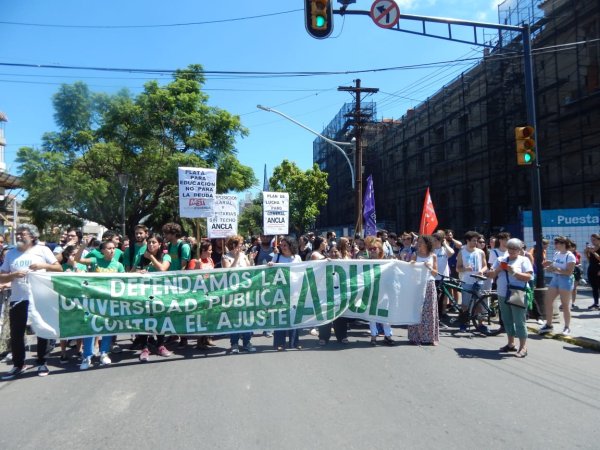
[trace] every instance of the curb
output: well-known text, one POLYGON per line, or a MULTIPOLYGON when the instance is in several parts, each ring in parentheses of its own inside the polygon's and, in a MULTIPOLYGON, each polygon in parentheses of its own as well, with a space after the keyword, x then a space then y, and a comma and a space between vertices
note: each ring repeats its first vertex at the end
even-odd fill
MULTIPOLYGON (((543 338, 548 338, 561 341, 578 346, 600 352, 600 342, 596 340, 588 338, 582 337, 565 336, 560 334, 548 333, 544 335, 543 334, 543 338)), ((527 326, 528 331, 537 335, 538 331, 538 327, 527 326)))

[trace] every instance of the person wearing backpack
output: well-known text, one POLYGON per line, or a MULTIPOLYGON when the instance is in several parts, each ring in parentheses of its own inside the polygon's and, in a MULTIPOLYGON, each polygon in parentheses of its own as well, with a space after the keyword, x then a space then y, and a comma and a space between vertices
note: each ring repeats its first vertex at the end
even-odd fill
MULTIPOLYGON (((181 225, 171 222, 162 226, 162 235, 166 244, 167 242, 167 253, 170 257, 171 261, 169 269, 171 271, 185 270, 191 258, 191 248, 188 243, 181 239, 183 233, 181 225)), ((181 337, 179 340, 178 348, 185 348, 188 342, 187 337, 181 337)), ((171 336, 171 339, 176 340, 178 336, 171 336)))
POLYGON ((170 270, 184 270, 187 266, 191 258, 191 248, 189 244, 181 239, 183 233, 180 225, 176 223, 166 223, 162 228, 162 234, 166 242, 168 242, 168 248, 167 246, 168 253, 171 258, 171 263, 170 270))

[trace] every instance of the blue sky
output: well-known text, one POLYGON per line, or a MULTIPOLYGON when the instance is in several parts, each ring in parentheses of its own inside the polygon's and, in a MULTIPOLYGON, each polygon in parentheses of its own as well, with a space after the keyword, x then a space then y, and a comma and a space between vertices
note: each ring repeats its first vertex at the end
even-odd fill
MULTIPOLYGON (((302 0, 271 2, 252 0, 205 1, 105 0, 101 2, 74 0, 0 0, 0 64, 26 64, 141 69, 178 69, 193 63, 202 64, 206 70, 241 71, 274 71, 347 72, 433 63, 481 56, 482 48, 378 28, 367 16, 335 16, 333 34, 326 40, 312 39, 305 30, 302 0), (147 26, 225 20, 279 13, 287 13, 259 18, 200 25, 151 27, 147 26), (36 26, 23 24, 56 25, 62 26, 36 26)), ((336 91, 338 86, 349 86, 359 77, 363 86, 380 88, 380 92, 369 99, 378 103, 378 118, 397 118, 432 94, 469 66, 449 63, 434 68, 415 68, 365 73, 287 78, 271 77, 249 79, 235 76, 208 77, 205 87, 210 103, 240 116, 251 135, 237 141, 238 156, 242 163, 251 166, 261 182, 265 162, 269 172, 284 159, 293 160, 303 169, 311 167, 313 135, 280 117, 257 109, 257 103, 273 107, 316 130, 321 130, 351 98, 349 93, 336 91)), ((10 173, 18 175, 18 167, 14 160, 19 146, 39 146, 43 132, 56 130, 53 118, 52 97, 62 83, 86 82, 92 90, 113 93, 125 87, 138 94, 147 79, 170 81, 169 77, 99 71, 15 67, 0 65, 0 108, 9 118, 5 131, 7 146, 5 159, 10 173)), ((497 0, 399 0, 400 13, 490 22, 497 22, 497 0)), ((372 0, 358 0, 350 9, 370 10, 372 0)))

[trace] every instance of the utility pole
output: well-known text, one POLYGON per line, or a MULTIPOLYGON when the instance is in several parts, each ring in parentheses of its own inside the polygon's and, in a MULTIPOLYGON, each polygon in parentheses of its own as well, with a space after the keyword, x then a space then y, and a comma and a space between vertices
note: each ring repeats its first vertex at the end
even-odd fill
POLYGON ((355 111, 347 115, 354 118, 355 137, 356 141, 355 158, 354 157, 356 179, 355 200, 356 217, 355 234, 363 235, 363 224, 362 209, 363 195, 362 144, 362 129, 366 115, 361 112, 361 94, 364 92, 370 94, 376 93, 380 90, 377 88, 367 88, 361 87, 361 80, 357 79, 354 86, 346 87, 342 86, 338 87, 338 91, 343 91, 352 92, 355 96, 355 111))

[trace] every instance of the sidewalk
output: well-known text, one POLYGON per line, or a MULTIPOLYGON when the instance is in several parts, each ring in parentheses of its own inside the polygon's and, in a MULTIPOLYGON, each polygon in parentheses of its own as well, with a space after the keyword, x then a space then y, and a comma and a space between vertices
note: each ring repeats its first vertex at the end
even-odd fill
MULTIPOLYGON (((587 309, 593 302, 591 290, 588 286, 578 287, 578 295, 575 303, 576 309, 571 311, 571 336, 568 337, 558 334, 563 328, 563 324, 562 311, 557 319, 553 322, 555 333, 550 333, 545 336, 548 338, 552 338, 590 349, 600 351, 600 311, 587 309)), ((537 333, 540 326, 535 320, 528 320, 528 328, 531 333, 537 333)))

